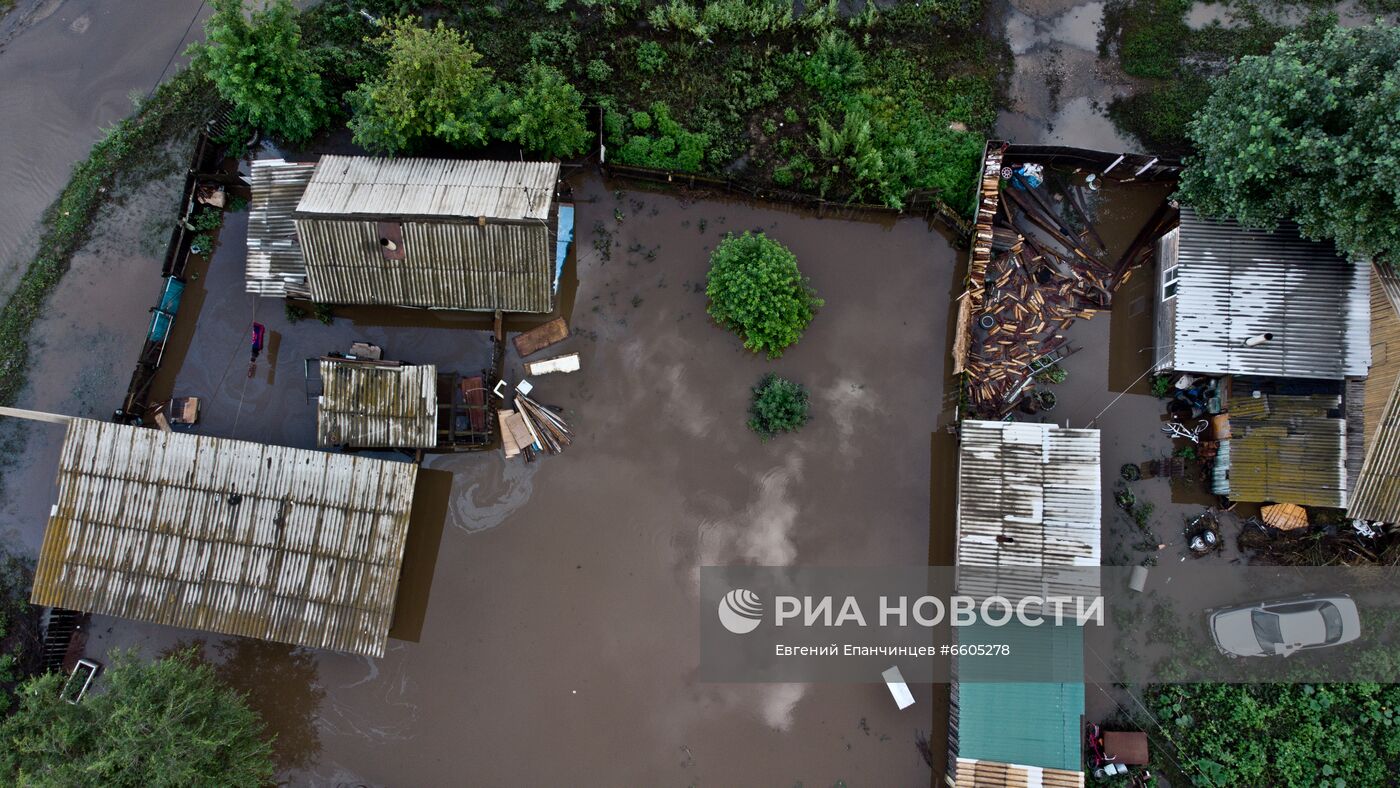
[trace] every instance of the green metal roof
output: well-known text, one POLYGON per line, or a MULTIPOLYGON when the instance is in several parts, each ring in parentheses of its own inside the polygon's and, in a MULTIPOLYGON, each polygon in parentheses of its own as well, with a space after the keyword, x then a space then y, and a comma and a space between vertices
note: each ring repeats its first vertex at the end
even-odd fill
POLYGON ((1026 667, 1025 675, 1083 676, 1083 633, 1078 627, 1042 625, 1036 628, 1013 624, 996 628, 980 624, 958 629, 959 644, 1007 644, 1010 648, 1010 656, 973 658, 961 657, 958 662, 958 757, 1056 769, 1081 770, 1082 715, 1086 704, 1083 682, 1023 682, 978 679, 1012 676, 1018 662, 1026 667))

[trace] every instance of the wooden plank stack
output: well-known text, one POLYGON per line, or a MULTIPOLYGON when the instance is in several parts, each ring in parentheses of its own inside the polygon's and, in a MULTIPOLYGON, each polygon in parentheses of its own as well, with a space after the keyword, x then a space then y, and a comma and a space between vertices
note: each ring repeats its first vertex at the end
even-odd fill
POLYGON ((541 405, 523 394, 517 393, 515 397, 515 410, 501 410, 503 450, 508 459, 522 453, 529 462, 541 453, 558 454, 572 443, 573 433, 562 417, 554 410, 541 405))

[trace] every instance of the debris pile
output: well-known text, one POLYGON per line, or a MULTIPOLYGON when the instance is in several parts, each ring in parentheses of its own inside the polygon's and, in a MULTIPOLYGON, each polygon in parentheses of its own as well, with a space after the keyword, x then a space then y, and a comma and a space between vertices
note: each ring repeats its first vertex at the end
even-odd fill
MULTIPOLYGON (((529 462, 543 454, 557 455, 572 444, 574 433, 562 415, 562 409, 541 404, 529 396, 535 387, 530 381, 522 379, 515 387, 513 400, 514 408, 501 408, 498 413, 501 429, 503 452, 507 458, 523 455, 529 462)), ((514 344, 520 356, 526 356, 568 339, 570 332, 561 317, 514 338, 514 344)), ((581 369, 577 352, 523 364, 527 373, 535 376, 555 373, 571 373, 581 369)), ((495 393, 504 400, 503 382, 495 393)))
POLYGON ((1130 277, 1131 269, 1151 255, 1151 242, 1172 217, 1161 209, 1123 253, 1114 259, 1095 225, 1093 199, 1104 176, 1079 170, 1054 172, 1037 163, 1003 163, 1004 151, 992 148, 985 158, 969 273, 970 283, 960 308, 959 336, 955 338, 955 356, 966 361, 954 370, 968 373, 968 400, 972 413, 981 418, 1004 418, 1033 385, 1034 379, 1077 350, 1062 334, 1077 319, 1088 319, 1111 305, 1113 293, 1130 277))

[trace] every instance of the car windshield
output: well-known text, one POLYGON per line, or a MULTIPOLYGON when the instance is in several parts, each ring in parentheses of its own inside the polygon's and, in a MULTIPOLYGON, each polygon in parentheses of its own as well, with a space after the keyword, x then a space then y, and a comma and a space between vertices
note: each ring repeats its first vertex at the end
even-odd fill
POLYGON ((1324 603, 1320 606, 1319 611, 1325 623, 1325 642, 1330 644, 1338 641, 1342 637, 1343 629, 1341 614, 1337 607, 1330 603, 1324 603))
POLYGON ((1252 614, 1252 623, 1255 636, 1261 647, 1264 651, 1272 653, 1277 645, 1282 644, 1282 638, 1280 630, 1279 617, 1274 614, 1256 610, 1252 614))

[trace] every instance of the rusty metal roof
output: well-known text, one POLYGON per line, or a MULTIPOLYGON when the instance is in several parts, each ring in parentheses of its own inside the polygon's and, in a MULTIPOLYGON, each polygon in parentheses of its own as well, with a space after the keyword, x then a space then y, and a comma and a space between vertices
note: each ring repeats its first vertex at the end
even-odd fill
POLYGON ((1340 508, 1348 507, 1346 468, 1347 446, 1347 425, 1339 413, 1343 401, 1339 392, 1287 393, 1291 383, 1238 379, 1233 382, 1229 405, 1230 426, 1228 492, 1230 499, 1248 502, 1279 502, 1340 508), (1261 391, 1259 397, 1252 397, 1253 390, 1261 391))
POLYGON ((317 402, 318 445, 384 448, 433 448, 437 442, 437 368, 431 365, 384 366, 324 359, 319 362, 323 391, 317 402))
POLYGON ((403 259, 387 259, 380 250, 378 224, 371 220, 302 218, 296 220, 313 300, 324 303, 393 305, 468 310, 497 310, 533 313, 549 312, 553 307, 554 229, 544 222, 517 224, 406 221, 402 223, 403 259))
POLYGON ((1365 377, 1370 361, 1369 265, 1352 263, 1338 255, 1333 244, 1304 240, 1292 224, 1270 232, 1246 229, 1232 221, 1206 220, 1184 205, 1181 209, 1174 326, 1172 330, 1171 367, 1177 370, 1211 374, 1239 374, 1305 378, 1340 379, 1347 376, 1365 377), (1270 332, 1274 338, 1254 347, 1245 347, 1246 339, 1270 332))
POLYGON ((296 236, 293 214, 315 169, 315 165, 275 159, 254 161, 251 166, 251 200, 247 237, 246 292, 267 296, 308 295, 306 268, 296 236))
POLYGON ((1024 595, 1098 593, 1097 569, 1100 565, 1101 489, 1099 430, 1069 429, 1047 424, 965 421, 962 428, 958 477, 957 528, 958 585, 960 592, 980 597, 997 594, 1013 598, 1024 595))
POLYGON ((390 158, 326 155, 321 158, 296 210, 301 214, 364 217, 481 217, 506 220, 547 219, 560 170, 558 162, 516 162, 411 158, 390 158))
POLYGON ((955 788, 1027 788, 1034 785, 1043 788, 1082 788, 1085 784, 1084 772, 1039 767, 963 758, 956 758, 955 788))
POLYGON ((382 657, 396 596, 417 471, 414 464, 295 449, 78 419, 70 421, 59 462, 58 500, 45 531, 31 602, 188 628, 382 657))

